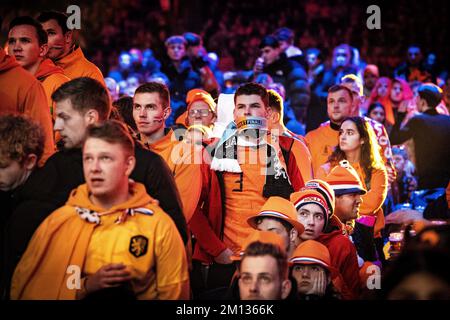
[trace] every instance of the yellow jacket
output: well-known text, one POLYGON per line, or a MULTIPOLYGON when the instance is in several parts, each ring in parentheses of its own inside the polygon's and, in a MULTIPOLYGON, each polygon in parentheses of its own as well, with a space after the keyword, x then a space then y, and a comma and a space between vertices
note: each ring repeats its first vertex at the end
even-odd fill
POLYGON ((103 76, 99 68, 95 65, 86 59, 80 47, 78 47, 70 53, 64 57, 58 60, 54 61, 56 65, 64 69, 65 75, 71 79, 82 77, 89 77, 99 81, 101 83, 106 87, 103 76))
POLYGON ((37 229, 16 269, 12 280, 11 299, 58 299, 71 300, 75 299, 77 290, 68 285, 71 280, 70 266, 80 267, 83 276, 94 274, 100 267, 112 263, 124 263, 133 275, 131 285, 137 299, 189 299, 189 280, 187 260, 182 240, 171 218, 156 205, 154 200, 146 193, 144 185, 137 183, 131 186, 131 198, 125 202, 106 211, 90 202, 86 183, 80 186, 72 192, 66 205, 52 213, 37 229), (100 224, 94 223, 95 219, 99 220, 100 224))

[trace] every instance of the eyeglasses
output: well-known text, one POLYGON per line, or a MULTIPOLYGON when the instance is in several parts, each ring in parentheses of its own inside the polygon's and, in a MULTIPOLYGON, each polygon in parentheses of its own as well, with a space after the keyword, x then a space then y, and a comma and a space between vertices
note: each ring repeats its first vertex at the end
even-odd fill
POLYGON ((211 112, 207 109, 196 109, 198 110, 193 109, 195 110, 190 110, 188 113, 189 116, 194 117, 198 114, 202 117, 207 117, 210 113, 211 112))

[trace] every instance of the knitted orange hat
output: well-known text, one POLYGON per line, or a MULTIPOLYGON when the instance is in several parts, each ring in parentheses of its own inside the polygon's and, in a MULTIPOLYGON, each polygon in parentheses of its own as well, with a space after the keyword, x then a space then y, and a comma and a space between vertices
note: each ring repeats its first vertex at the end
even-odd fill
POLYGON ((210 94, 204 90, 200 89, 191 89, 187 94, 186 98, 187 110, 180 115, 176 120, 176 124, 185 125, 183 126, 187 125, 187 120, 189 109, 193 102, 198 101, 204 101, 212 112, 216 113, 216 104, 214 100, 210 94))
POLYGON ((291 194, 290 200, 294 205, 296 210, 300 209, 304 205, 313 203, 318 205, 322 208, 324 215, 325 225, 324 223, 324 228, 327 226, 328 222, 331 217, 331 210, 328 205, 328 203, 324 196, 318 191, 314 189, 303 188, 299 191, 291 194))
POLYGON ((330 212, 329 213, 330 217, 334 212, 335 208, 335 195, 334 191, 330 185, 326 182, 322 180, 318 179, 314 179, 305 183, 305 188, 309 189, 313 189, 317 191, 322 194, 327 202, 330 212))
POLYGON ((246 220, 248 224, 255 229, 257 229, 257 223, 258 218, 269 217, 283 220, 290 224, 298 231, 299 235, 304 232, 304 225, 297 221, 297 213, 295 208, 293 204, 289 201, 281 197, 275 196, 269 198, 263 206, 258 214, 250 217, 246 220))
POLYGON ((324 180, 332 187, 336 196, 344 195, 345 194, 358 193, 362 195, 367 192, 364 188, 360 179, 356 171, 350 164, 347 160, 341 160, 339 165, 334 167, 324 180))

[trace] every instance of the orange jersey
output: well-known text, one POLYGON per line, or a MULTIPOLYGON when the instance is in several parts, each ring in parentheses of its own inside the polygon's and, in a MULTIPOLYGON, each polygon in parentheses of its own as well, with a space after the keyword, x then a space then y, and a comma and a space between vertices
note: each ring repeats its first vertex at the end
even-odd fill
POLYGON ((45 92, 40 82, 35 77, 25 70, 17 63, 13 57, 6 55, 4 51, 0 49, 0 98, 1 104, 0 111, 0 115, 13 114, 24 114, 40 125, 44 133, 45 139, 44 152, 38 166, 43 166, 45 162, 55 151, 55 147, 53 137, 53 126, 45 92))
POLYGON ((262 191, 265 184, 265 178, 266 168, 265 159, 259 157, 260 154, 266 155, 265 146, 263 151, 259 151, 251 147, 242 147, 238 146, 238 160, 243 173, 236 173, 224 172, 223 176, 225 188, 225 207, 226 215, 224 223, 224 243, 237 254, 240 250, 244 240, 246 239, 253 229, 247 223, 247 218, 257 213, 267 200, 262 195, 262 191))
POLYGON ((64 57, 55 61, 54 61, 56 65, 61 67, 64 71, 65 75, 71 79, 82 77, 89 77, 99 81, 101 83, 106 87, 103 76, 99 68, 91 62, 86 59, 80 47, 79 47, 64 57))
POLYGON ((123 263, 131 273, 131 288, 138 299, 189 299, 189 279, 186 254, 182 240, 172 220, 146 193, 144 185, 136 183, 131 188, 131 196, 127 201, 106 211, 90 202, 86 183, 73 191, 66 205, 57 210, 44 220, 33 236, 26 251, 16 269, 12 280, 11 299, 75 299, 77 288, 68 285, 76 267, 81 269, 81 277, 89 276, 98 271, 101 267, 111 263, 123 263), (134 209, 134 214, 130 214, 130 209, 134 209), (101 223, 96 225, 95 218, 101 223))

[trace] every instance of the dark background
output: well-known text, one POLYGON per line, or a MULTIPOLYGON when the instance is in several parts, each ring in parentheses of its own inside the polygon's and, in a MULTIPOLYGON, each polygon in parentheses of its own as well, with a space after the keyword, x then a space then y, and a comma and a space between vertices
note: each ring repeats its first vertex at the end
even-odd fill
POLYGON ((68 5, 77 4, 81 9, 81 29, 78 35, 78 40, 88 58, 98 65, 105 74, 117 64, 117 58, 121 51, 136 47, 142 49, 150 47, 158 58, 164 54, 163 42, 168 36, 189 31, 203 35, 206 49, 218 53, 221 60, 219 65, 223 71, 250 69, 259 53, 258 45, 262 36, 271 33, 280 26, 288 26, 296 32, 295 44, 303 50, 309 47, 319 47, 329 59, 333 47, 345 42, 360 49, 361 58, 368 63, 373 63, 379 66, 382 75, 387 75, 404 60, 407 46, 413 43, 419 44, 425 53, 432 52, 436 53, 441 68, 449 69, 449 38, 447 28, 449 13, 448 1, 440 0, 413 1, 401 0, 392 1, 388 3, 376 1, 310 0, 305 1, 275 0, 248 1, 243 0, 209 1, 155 0, 151 1, 135 0, 95 1, 18 1, 1 2, 0 15, 3 19, 0 42, 5 44, 9 21, 15 16, 27 14, 34 16, 40 11, 51 9, 65 11, 68 5), (366 21, 369 16, 365 11, 370 4, 377 4, 381 10, 381 30, 369 30, 366 26, 366 21))

